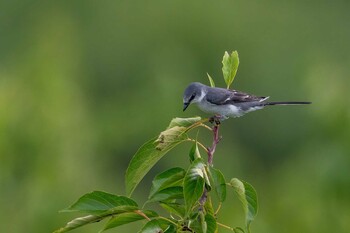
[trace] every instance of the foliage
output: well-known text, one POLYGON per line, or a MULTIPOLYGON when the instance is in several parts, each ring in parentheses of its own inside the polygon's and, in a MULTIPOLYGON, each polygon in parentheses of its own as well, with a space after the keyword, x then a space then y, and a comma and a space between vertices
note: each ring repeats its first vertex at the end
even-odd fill
POLYGON ((239 63, 238 51, 233 51, 230 56, 229 52, 225 52, 222 62, 223 65, 222 70, 225 82, 226 82, 227 88, 228 90, 234 79, 235 77, 238 69, 239 63))
MULTIPOLYGON (((125 177, 125 181, 127 196, 120 196, 99 191, 95 191, 84 195, 63 212, 79 212, 88 214, 68 222, 66 226, 54 232, 65 232, 92 223, 108 219, 101 232, 106 230, 137 221, 146 220, 139 233, 158 232, 171 233, 180 232, 217 233, 219 225, 235 232, 246 232, 243 228, 226 226, 218 221, 217 216, 223 203, 226 199, 226 190, 227 186, 233 187, 245 211, 246 231, 250 233, 250 225, 257 213, 258 204, 256 191, 251 185, 234 177, 228 184, 220 170, 213 167, 213 156, 216 146, 220 140, 218 133, 220 124, 217 120, 195 117, 191 118, 174 118, 166 129, 156 137, 142 145, 130 161, 125 177), (137 186, 152 167, 171 150, 183 142, 194 143, 189 152, 190 164, 187 168, 174 167, 156 175, 152 182, 148 199, 144 206, 149 203, 157 203, 168 212, 170 216, 161 216, 154 211, 141 208, 131 196, 137 186), (190 132, 200 127, 210 130, 214 134, 212 147, 206 147, 200 142, 190 136, 190 132), (202 156, 200 148, 208 154, 207 162, 202 156), (214 205, 213 198, 219 204, 214 205), (213 126, 208 125, 213 122, 213 126)), ((238 67, 238 52, 233 52, 230 57, 226 51, 223 61, 223 73, 228 88, 232 83, 238 67)), ((211 85, 215 86, 213 79, 208 75, 211 85)))

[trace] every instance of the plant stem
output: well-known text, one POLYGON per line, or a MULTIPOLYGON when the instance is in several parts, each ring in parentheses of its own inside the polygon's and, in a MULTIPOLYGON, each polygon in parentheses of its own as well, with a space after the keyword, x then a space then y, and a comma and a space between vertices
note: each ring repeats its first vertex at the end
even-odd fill
POLYGON ((207 196, 208 190, 205 188, 203 193, 200 199, 199 200, 200 205, 199 210, 199 211, 203 211, 205 203, 207 200, 207 196))
POLYGON ((167 218, 160 216, 159 216, 154 219, 162 219, 171 223, 176 226, 177 226, 177 223, 174 222, 167 218))
POLYGON ((228 229, 232 231, 235 231, 234 228, 228 226, 221 223, 217 222, 217 226, 218 225, 224 228, 228 229))
POLYGON ((213 139, 212 146, 210 148, 209 147, 207 152, 208 156, 208 164, 211 166, 213 166, 213 156, 215 152, 217 144, 218 144, 221 138, 219 135, 219 124, 215 124, 213 127, 213 139))
POLYGON ((145 214, 141 211, 139 210, 135 210, 134 212, 139 215, 143 217, 148 221, 152 220, 145 214))
MULTIPOLYGON (((216 150, 216 147, 220 140, 221 139, 219 135, 219 124, 215 123, 212 129, 213 133, 213 139, 212 146, 206 150, 208 155, 208 164, 209 166, 213 166, 213 156, 216 150)), ((206 187, 199 201, 200 205, 199 211, 203 211, 206 200, 207 202, 208 191, 206 187)))
POLYGON ((203 148, 208 154, 208 148, 206 148, 203 144, 198 141, 195 140, 191 138, 186 139, 191 142, 196 142, 201 148, 202 146, 202 150, 203 148))

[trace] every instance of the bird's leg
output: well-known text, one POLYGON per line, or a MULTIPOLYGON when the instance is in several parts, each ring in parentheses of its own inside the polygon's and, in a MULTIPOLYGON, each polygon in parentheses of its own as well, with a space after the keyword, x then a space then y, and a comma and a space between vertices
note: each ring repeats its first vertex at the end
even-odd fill
POLYGON ((215 123, 215 125, 220 125, 223 120, 227 119, 227 118, 226 116, 218 115, 219 114, 215 115, 209 118, 209 122, 212 124, 215 123))

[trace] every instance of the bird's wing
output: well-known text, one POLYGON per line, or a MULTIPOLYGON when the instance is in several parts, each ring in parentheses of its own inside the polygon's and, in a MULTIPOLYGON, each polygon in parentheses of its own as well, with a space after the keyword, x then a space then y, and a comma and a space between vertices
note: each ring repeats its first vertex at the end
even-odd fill
POLYGON ((267 99, 269 97, 259 97, 235 90, 231 90, 220 88, 215 88, 215 90, 212 89, 208 90, 206 97, 207 101, 213 104, 218 105, 235 104, 239 103, 252 102, 261 102, 267 99))

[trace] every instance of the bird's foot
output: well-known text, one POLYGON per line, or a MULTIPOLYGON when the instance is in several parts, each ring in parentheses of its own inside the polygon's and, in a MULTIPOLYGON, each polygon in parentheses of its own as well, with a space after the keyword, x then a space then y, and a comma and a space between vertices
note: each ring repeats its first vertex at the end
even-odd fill
POLYGON ((215 115, 209 118, 209 122, 213 124, 214 122, 215 124, 216 125, 220 125, 223 120, 227 119, 227 117, 220 115, 215 115))

